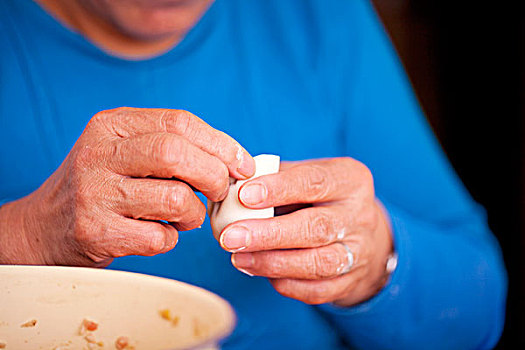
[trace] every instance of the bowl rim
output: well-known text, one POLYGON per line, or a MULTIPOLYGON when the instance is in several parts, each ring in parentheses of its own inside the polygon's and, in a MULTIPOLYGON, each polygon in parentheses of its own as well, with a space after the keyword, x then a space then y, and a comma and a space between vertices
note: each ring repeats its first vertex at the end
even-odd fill
POLYGON ((169 278, 135 272, 103 268, 74 266, 33 265, 0 265, 0 277, 9 272, 30 273, 42 270, 55 271, 59 273, 63 273, 69 271, 76 272, 75 277, 82 277, 82 274, 89 276, 104 274, 118 276, 127 279, 139 281, 148 280, 154 284, 169 285, 176 285, 187 290, 190 290, 207 298, 214 299, 226 310, 228 317, 227 316, 228 326, 223 331, 207 340, 185 349, 189 350, 194 349, 199 349, 211 345, 218 344, 232 334, 237 324, 237 316, 235 311, 231 304, 225 299, 217 294, 204 288, 185 282, 169 278))

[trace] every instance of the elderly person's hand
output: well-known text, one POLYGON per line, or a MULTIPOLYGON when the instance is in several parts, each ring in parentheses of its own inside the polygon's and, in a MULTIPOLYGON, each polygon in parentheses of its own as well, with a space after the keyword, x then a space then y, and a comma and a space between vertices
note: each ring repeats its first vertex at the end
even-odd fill
POLYGON ((219 239, 222 247, 231 252, 234 266, 248 274, 268 277, 276 290, 283 295, 312 304, 331 302, 344 306, 352 305, 369 299, 383 287, 387 279, 386 264, 393 248, 390 226, 382 205, 375 199, 372 175, 366 166, 356 160, 348 158, 337 158, 296 162, 282 163, 280 173, 260 177, 245 183, 239 192, 239 200, 247 207, 255 209, 295 205, 303 208, 275 218, 244 220, 231 224, 223 230, 219 239))
POLYGON ((40 188, 26 197, 2 206, 0 212, 0 263, 25 264, 50 264, 104 266, 109 264, 114 257, 129 255, 152 255, 165 252, 173 248, 178 240, 178 230, 187 230, 201 226, 205 217, 205 207, 195 194, 191 186, 199 190, 212 200, 222 200, 227 193, 230 175, 241 180, 253 175, 255 167, 253 159, 235 140, 210 126, 189 112, 161 109, 120 108, 101 112, 94 116, 63 163, 40 188))

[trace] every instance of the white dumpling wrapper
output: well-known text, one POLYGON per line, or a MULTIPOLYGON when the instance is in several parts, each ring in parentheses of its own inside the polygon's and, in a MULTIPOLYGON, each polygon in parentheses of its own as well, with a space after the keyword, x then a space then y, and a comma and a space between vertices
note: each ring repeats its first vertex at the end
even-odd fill
POLYGON ((225 199, 220 202, 213 202, 208 199, 208 214, 210 218, 211 227, 214 235, 217 239, 224 228, 231 223, 241 220, 250 219, 256 219, 269 218, 274 216, 274 208, 256 209, 251 209, 247 208, 241 204, 238 198, 239 190, 246 181, 265 175, 278 173, 280 165, 280 157, 276 155, 264 154, 253 157, 256 168, 255 174, 250 179, 244 180, 237 180, 230 177, 230 184, 229 191, 225 199))

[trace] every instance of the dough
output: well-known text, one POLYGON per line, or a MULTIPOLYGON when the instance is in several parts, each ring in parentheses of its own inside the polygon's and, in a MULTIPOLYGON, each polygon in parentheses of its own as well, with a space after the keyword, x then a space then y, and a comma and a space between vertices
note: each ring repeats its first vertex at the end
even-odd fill
POLYGON ((230 186, 229 191, 225 199, 221 202, 212 202, 208 200, 208 214, 210 218, 211 228, 216 239, 218 239, 220 234, 225 227, 233 222, 246 219, 263 218, 269 218, 274 216, 274 208, 256 209, 248 209, 241 204, 238 198, 239 190, 243 184, 247 181, 263 175, 273 174, 279 172, 280 162, 280 157, 276 155, 262 154, 254 157, 256 168, 254 176, 246 180, 237 180, 230 177, 230 186))

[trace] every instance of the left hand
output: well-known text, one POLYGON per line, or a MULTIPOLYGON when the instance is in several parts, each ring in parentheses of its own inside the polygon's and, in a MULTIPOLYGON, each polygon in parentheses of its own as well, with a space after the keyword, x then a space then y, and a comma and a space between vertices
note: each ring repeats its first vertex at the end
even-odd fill
POLYGON ((276 290, 285 296, 297 299, 309 304, 318 304, 332 302, 342 306, 350 306, 364 301, 375 295, 385 284, 388 278, 385 267, 387 260, 393 249, 391 231, 386 212, 375 197, 372 174, 366 166, 352 158, 334 158, 296 162, 283 162, 279 173, 260 177, 245 183, 239 193, 239 199, 246 207, 256 209, 276 207, 276 211, 292 206, 303 208, 287 214, 267 219, 254 219, 238 221, 227 226, 220 235, 220 244, 226 250, 232 252, 232 262, 235 267, 248 274, 268 277, 276 290), (349 266, 347 247, 353 255, 353 265, 349 266))

